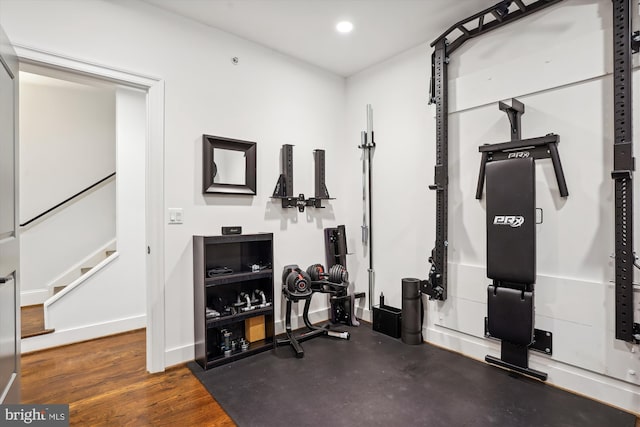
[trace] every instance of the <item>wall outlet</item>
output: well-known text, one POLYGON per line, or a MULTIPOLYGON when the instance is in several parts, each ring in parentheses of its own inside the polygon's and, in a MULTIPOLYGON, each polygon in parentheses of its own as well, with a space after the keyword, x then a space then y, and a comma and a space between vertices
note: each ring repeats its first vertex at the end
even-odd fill
POLYGON ((169 213, 169 224, 182 224, 183 222, 183 209, 181 208, 170 208, 168 209, 169 213))

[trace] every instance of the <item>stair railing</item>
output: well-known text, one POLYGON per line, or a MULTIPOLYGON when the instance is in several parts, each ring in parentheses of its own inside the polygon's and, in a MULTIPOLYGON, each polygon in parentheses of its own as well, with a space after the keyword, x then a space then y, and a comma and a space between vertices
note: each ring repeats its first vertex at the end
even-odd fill
POLYGON ((116 172, 114 172, 92 184, 84 189, 73 195, 61 202, 23 223, 19 224, 22 228, 45 216, 54 211, 62 206, 67 204, 73 200, 103 183, 116 175, 116 172))

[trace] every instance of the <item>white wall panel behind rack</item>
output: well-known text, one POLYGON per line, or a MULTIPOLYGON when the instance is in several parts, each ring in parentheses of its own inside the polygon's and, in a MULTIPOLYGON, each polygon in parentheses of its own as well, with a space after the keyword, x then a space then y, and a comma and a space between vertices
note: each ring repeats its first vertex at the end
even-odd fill
MULTIPOLYGON (((486 201, 474 199, 480 162, 479 145, 509 141, 509 121, 497 104, 514 96, 526 105, 521 125, 523 139, 554 133, 560 135, 559 151, 569 191, 569 198, 561 199, 550 160, 536 161, 536 205, 544 210, 543 223, 537 226, 536 327, 554 332, 553 356, 531 354, 532 367, 549 373, 549 382, 637 412, 640 399, 640 347, 614 339, 615 312, 613 279, 614 218, 612 169, 613 139, 613 93, 611 72, 611 3, 606 0, 594 1, 568 0, 467 43, 452 55, 449 70, 449 274, 447 301, 426 303, 425 337, 435 343, 480 359, 486 354, 500 355, 497 341, 483 337, 488 279, 486 275, 486 201)), ((400 141, 395 150, 404 152, 404 169, 427 169, 426 183, 416 183, 390 176, 387 185, 406 189, 402 200, 410 200, 406 206, 417 209, 422 203, 411 198, 426 198, 426 213, 416 228, 423 246, 432 247, 435 221, 432 212, 436 196, 423 190, 428 183, 432 185, 435 147, 435 122, 432 109, 427 115, 417 109, 395 122, 396 130, 405 134, 409 126, 417 136, 427 130, 424 153, 400 141)), ((431 74, 428 62, 420 74, 414 68, 433 51, 426 44, 348 79, 348 115, 355 111, 351 101, 365 93, 380 100, 405 91, 406 86, 421 89, 431 74)), ((378 262, 388 269, 405 254, 421 248, 404 239, 378 262)), ((396 271, 397 280, 378 285, 387 293, 387 286, 396 290, 404 271, 396 271)), ((424 259, 410 271, 422 271, 420 278, 425 279, 430 265, 424 259)), ((639 99, 635 97, 635 127, 640 130, 639 99)), ((637 94, 639 70, 633 74, 637 94)), ((640 317, 640 294, 635 300, 640 317)), ((391 207, 384 217, 394 218, 391 207)), ((386 123, 391 130, 395 123, 386 123)))

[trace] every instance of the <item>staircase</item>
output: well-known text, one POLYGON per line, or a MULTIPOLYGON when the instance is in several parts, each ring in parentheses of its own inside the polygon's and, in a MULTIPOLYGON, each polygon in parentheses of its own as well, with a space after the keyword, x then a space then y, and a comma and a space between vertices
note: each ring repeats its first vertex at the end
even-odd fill
POLYGON ((23 339, 46 334, 53 333, 55 329, 46 329, 44 325, 44 307, 43 303, 38 305, 34 305, 21 307, 21 338, 23 339))
MULTIPOLYGON (((44 313, 44 304, 38 304, 21 307, 21 338, 24 339, 37 336, 54 333, 55 328, 45 328, 44 313)), ((82 282, 85 278, 90 276, 96 266, 89 267, 84 267, 80 268, 80 276, 72 282, 77 285, 82 282)), ((105 251, 101 260, 97 260, 96 265, 109 258, 117 252, 114 250, 110 249, 105 251)), ((68 285, 57 285, 52 287, 53 291, 53 296, 67 288, 68 285)))

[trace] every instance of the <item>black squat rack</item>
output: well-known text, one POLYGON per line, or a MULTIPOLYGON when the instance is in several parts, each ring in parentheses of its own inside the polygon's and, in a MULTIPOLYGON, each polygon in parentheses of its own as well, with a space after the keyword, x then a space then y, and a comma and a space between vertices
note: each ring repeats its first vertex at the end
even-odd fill
MULTIPOLYGON (((615 234, 615 333, 616 339, 634 343, 640 342, 640 324, 634 322, 633 268, 635 260, 635 252, 633 248, 633 188, 632 181, 635 168, 632 145, 632 54, 640 52, 640 32, 633 32, 631 27, 632 5, 630 0, 613 0, 613 9, 614 117, 614 162, 612 176, 614 182, 615 234)), ((505 0, 454 24, 430 45, 434 49, 431 59, 430 103, 436 103, 436 159, 434 184, 428 187, 436 192, 436 241, 429 260, 431 266, 428 279, 421 281, 421 290, 432 299, 443 301, 447 300, 448 192, 448 81, 447 70, 450 56, 466 41, 558 3, 563 0, 539 0, 528 2, 521 0, 505 0)))

